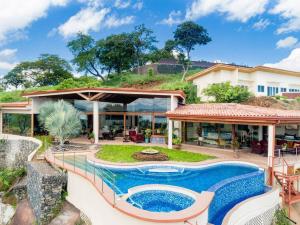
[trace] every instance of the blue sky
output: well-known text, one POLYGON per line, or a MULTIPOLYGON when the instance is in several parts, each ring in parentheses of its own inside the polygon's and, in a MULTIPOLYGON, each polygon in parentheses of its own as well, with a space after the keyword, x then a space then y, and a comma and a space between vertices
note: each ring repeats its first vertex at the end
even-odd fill
POLYGON ((14 0, 0 0, 0 75, 4 74, 20 61, 36 59, 41 53, 48 53, 57 54, 69 60, 73 58, 65 44, 79 31, 90 34, 97 39, 102 38, 110 34, 131 31, 134 26, 143 23, 154 31, 159 41, 158 45, 160 48, 167 39, 172 38, 173 32, 179 23, 186 20, 193 20, 207 29, 213 41, 206 46, 197 47, 191 56, 195 60, 204 60, 242 64, 252 66, 265 64, 269 66, 300 71, 300 8, 299 0, 168 0, 28 0, 24 1, 14 0))

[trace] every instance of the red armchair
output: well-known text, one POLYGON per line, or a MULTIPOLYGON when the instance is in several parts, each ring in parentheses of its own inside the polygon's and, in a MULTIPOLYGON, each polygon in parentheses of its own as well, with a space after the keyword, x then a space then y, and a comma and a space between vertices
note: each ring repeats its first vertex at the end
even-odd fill
POLYGON ((144 142, 144 136, 141 134, 137 134, 136 131, 129 131, 129 136, 130 140, 137 143, 141 143, 144 142))
POLYGON ((250 152, 257 154, 263 154, 267 152, 268 150, 268 145, 267 141, 263 140, 261 141, 252 141, 251 146, 252 151, 250 152))

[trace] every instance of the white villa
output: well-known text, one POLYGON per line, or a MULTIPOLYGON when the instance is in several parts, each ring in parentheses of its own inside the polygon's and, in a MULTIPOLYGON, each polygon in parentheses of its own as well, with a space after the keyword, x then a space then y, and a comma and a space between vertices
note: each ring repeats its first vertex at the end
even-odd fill
POLYGON ((272 68, 262 66, 252 67, 254 68, 220 64, 214 66, 204 70, 187 79, 197 86, 197 90, 198 96, 202 98, 202 100, 206 100, 206 96, 203 95, 203 90, 211 84, 216 83, 229 82, 233 85, 237 85, 241 86, 246 87, 253 93, 257 96, 271 96, 280 95, 283 93, 300 93, 300 72, 289 71, 285 70, 272 68))

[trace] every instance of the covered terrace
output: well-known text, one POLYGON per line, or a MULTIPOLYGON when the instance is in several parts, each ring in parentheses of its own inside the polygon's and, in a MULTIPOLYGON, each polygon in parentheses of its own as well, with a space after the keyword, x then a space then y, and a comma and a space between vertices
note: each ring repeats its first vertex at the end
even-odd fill
MULTIPOLYGON (((214 132, 216 133, 215 138, 217 143, 226 138, 224 136, 228 137, 228 144, 232 143, 232 140, 237 140, 241 146, 243 141, 241 135, 237 132, 240 126, 247 126, 247 130, 254 129, 256 134, 252 141, 261 145, 265 141, 267 165, 270 174, 273 174, 274 168, 274 162, 275 156, 281 155, 280 150, 283 151, 282 146, 279 146, 279 152, 274 150, 277 149, 276 143, 284 141, 287 136, 293 136, 294 139, 299 137, 300 123, 300 111, 290 110, 285 110, 261 107, 246 105, 231 103, 230 104, 224 103, 216 104, 218 103, 193 104, 180 106, 174 110, 166 112, 169 120, 168 148, 172 148, 173 129, 171 129, 174 123, 182 122, 181 125, 182 128, 180 134, 184 142, 186 134, 186 124, 189 123, 196 124, 200 126, 197 133, 199 140, 204 140, 207 136, 201 124, 217 125, 218 129, 214 132), (227 127, 229 125, 231 129, 230 134, 224 135, 222 137, 222 126, 227 127), (296 127, 293 134, 287 134, 285 129, 290 126, 296 127)), ((269 176, 269 183, 272 184, 273 180, 273 176, 269 176)), ((290 146, 295 147, 297 151, 298 146, 290 146)), ((297 143, 296 139, 292 143, 297 143)), ((247 147, 251 148, 251 144, 247 147)))

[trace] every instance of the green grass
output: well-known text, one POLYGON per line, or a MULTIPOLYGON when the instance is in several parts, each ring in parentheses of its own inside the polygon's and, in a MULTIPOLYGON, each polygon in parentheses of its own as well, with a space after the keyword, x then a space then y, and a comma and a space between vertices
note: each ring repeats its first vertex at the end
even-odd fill
POLYGON ((36 138, 41 141, 42 141, 42 146, 38 149, 37 154, 40 155, 44 153, 51 145, 52 141, 52 137, 50 136, 44 135, 42 136, 35 136, 35 138, 36 138))
MULTIPOLYGON (((142 88, 144 84, 146 88, 162 90, 182 90, 186 92, 190 89, 189 83, 185 81, 181 81, 182 73, 172 74, 155 74, 152 76, 131 73, 127 72, 126 74, 125 72, 119 75, 115 74, 107 80, 103 82, 95 79, 93 76, 77 78, 72 79, 68 79, 55 86, 35 87, 22 90, 0 92, 0 102, 15 102, 26 101, 28 100, 20 95, 25 92, 37 91, 54 90, 60 90, 69 88, 90 87, 129 87, 137 85, 142 88)), ((187 77, 201 71, 201 69, 196 69, 194 70, 189 70, 187 77)))
POLYGON ((176 150, 172 149, 172 150, 166 148, 160 147, 145 146, 127 145, 103 145, 100 151, 96 153, 96 157, 103 160, 113 162, 126 163, 137 162, 139 162, 132 157, 132 156, 135 152, 139 152, 143 150, 143 149, 152 148, 158 150, 163 153, 167 154, 169 158, 169 161, 184 162, 198 162, 206 160, 215 158, 215 157, 203 154, 195 153, 190 152, 182 150, 176 150))
POLYGON ((19 168, 21 169, 0 169, 0 191, 7 191, 10 187, 16 180, 18 178, 24 176, 26 172, 24 168, 19 168))

